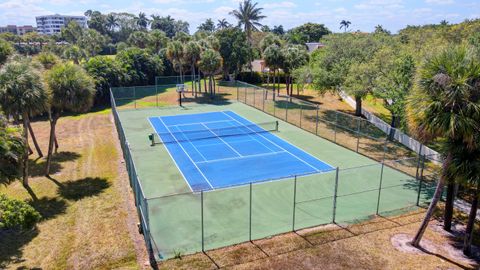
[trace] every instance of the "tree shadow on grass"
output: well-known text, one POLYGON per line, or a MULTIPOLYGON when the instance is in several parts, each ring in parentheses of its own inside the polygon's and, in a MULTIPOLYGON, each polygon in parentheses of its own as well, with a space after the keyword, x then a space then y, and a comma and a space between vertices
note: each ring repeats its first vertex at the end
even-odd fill
MULTIPOLYGON (((63 168, 61 163, 75 160, 81 157, 81 155, 75 152, 63 151, 52 155, 52 160, 50 168, 50 174, 55 174, 60 172, 63 168)), ((32 177, 45 176, 46 159, 42 160, 29 160, 29 175, 32 177)))
POLYGON ((90 197, 95 196, 101 193, 111 185, 106 178, 101 178, 97 177, 93 178, 92 177, 88 177, 74 181, 68 181, 63 183, 59 183, 58 190, 58 194, 64 198, 70 200, 76 201, 82 199, 86 197, 90 197))

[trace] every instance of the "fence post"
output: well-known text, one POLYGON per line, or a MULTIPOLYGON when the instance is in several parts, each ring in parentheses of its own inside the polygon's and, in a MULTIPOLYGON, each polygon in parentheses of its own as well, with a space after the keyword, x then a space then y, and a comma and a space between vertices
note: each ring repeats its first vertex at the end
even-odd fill
POLYGON ((156 106, 158 109, 159 104, 158 106, 158 85, 155 85, 156 99, 156 106))
POLYGON ((303 113, 303 106, 300 102, 300 122, 299 120, 300 129, 302 127, 302 123, 303 113))
POLYGON ((262 88, 262 111, 265 111, 265 90, 266 89, 262 88))
MULTIPOLYGON (((277 100, 274 98, 272 99, 273 103, 273 116, 276 116, 276 106, 277 100)), ((275 92, 273 92, 273 97, 275 97, 275 92)))
POLYGON ((419 150, 417 163, 416 174, 416 179, 418 180, 420 165, 422 155, 421 154, 423 144, 420 144, 419 150))
POLYGON ((383 178, 384 166, 384 162, 382 162, 381 165, 381 172, 380 176, 379 189, 377 202, 376 215, 380 214, 379 213, 379 207, 380 203, 381 193, 383 178))
POLYGON ((133 87, 134 97, 134 107, 136 110, 136 87, 133 87))
POLYGON ((203 193, 203 189, 201 192, 201 238, 202 252, 206 251, 204 249, 204 216, 203 197, 204 199, 203 193))
POLYGON ((336 144, 336 133, 338 122, 338 112, 336 112, 335 115, 334 130, 334 141, 336 144))
POLYGON ((257 93, 256 88, 253 88, 253 107, 256 107, 256 96, 255 98, 256 95, 256 91, 257 93))
POLYGON ((249 197, 249 241, 252 241, 252 182, 250 182, 249 187, 249 192, 250 190, 249 197))
POLYGON ((319 114, 319 105, 317 105, 316 108, 316 121, 315 134, 318 135, 318 130, 319 114))
POLYGON ((239 101, 239 87, 237 83, 237 101, 239 101))
POLYGON ((383 149, 383 153, 382 162, 384 161, 386 157, 386 153, 387 149, 388 140, 387 138, 384 142, 383 149))
POLYGON ((361 119, 357 118, 357 139, 356 152, 358 153, 359 148, 360 132, 360 120, 361 119))
POLYGON ((290 99, 288 96, 286 99, 286 103, 285 112, 286 110, 285 115, 285 121, 288 122, 288 105, 290 101, 290 99))
POLYGON ((244 87, 245 92, 244 90, 245 93, 244 94, 245 97, 244 98, 245 102, 244 103, 248 105, 247 100, 247 87, 244 87))
POLYGON ((295 176, 294 179, 294 186, 293 191, 294 189, 293 200, 293 209, 292 226, 292 231, 295 231, 295 218, 296 212, 295 214, 296 206, 296 192, 297 180, 297 176, 295 176))
POLYGON ((338 189, 339 171, 339 167, 336 168, 335 183, 334 192, 333 209, 333 214, 332 223, 335 223, 336 216, 336 212, 337 196, 338 189))
POLYGON ((419 203, 422 189, 423 179, 423 171, 425 164, 425 155, 422 155, 421 158, 421 164, 419 180, 419 184, 417 197, 417 201, 416 205, 419 206, 419 203))

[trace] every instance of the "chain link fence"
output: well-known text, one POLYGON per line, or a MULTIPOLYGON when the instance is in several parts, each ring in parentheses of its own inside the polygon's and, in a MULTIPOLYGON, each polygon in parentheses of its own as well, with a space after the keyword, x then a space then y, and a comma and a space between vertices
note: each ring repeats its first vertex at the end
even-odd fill
POLYGON ((331 223, 354 223, 369 219, 376 215, 386 215, 399 213, 428 204, 433 194, 439 171, 438 162, 442 161, 436 156, 418 155, 389 140, 387 136, 364 120, 339 112, 324 110, 317 104, 286 96, 281 96, 270 90, 241 83, 218 84, 219 94, 246 104, 379 162, 370 165, 348 168, 338 168, 328 172, 306 175, 294 175, 284 178, 209 191, 193 192, 150 198, 146 197, 136 171, 130 148, 117 112, 118 103, 135 104, 140 97, 153 93, 158 98, 158 86, 110 89, 112 109, 131 185, 133 190, 142 232, 151 255, 160 260, 213 249, 272 236, 278 234, 331 223))

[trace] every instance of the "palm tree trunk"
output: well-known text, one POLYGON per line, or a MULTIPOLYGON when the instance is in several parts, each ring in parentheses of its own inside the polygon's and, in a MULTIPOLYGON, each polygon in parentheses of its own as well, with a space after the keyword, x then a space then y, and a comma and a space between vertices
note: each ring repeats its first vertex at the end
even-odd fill
MULTIPOLYGON (((22 179, 22 182, 23 186, 27 187, 29 185, 28 180, 28 172, 29 174, 28 165, 28 159, 29 155, 28 151, 25 151, 23 157, 22 179)), ((23 120, 23 134, 25 146, 28 146, 28 114, 24 112, 22 116, 23 120)))
POLYGON ((207 93, 207 80, 205 74, 204 75, 204 92, 207 93))
POLYGON ((411 243, 415 247, 420 247, 420 242, 423 236, 437 204, 442 194, 444 186, 445 180, 445 176, 447 173, 447 169, 451 162, 452 157, 450 153, 449 153, 442 166, 442 174, 437 184, 436 189, 431 202, 422 223, 411 243))
POLYGON ((455 185, 453 182, 449 181, 447 185, 447 194, 445 206, 444 219, 444 230, 449 231, 450 233, 451 229, 454 203, 454 195, 455 185))
POLYGON ((479 183, 478 181, 477 186, 472 203, 466 228, 464 240, 463 253, 468 256, 472 255, 471 254, 471 248, 473 236, 473 231, 475 223, 477 210, 478 210, 478 199, 480 188, 480 181, 479 183))
POLYGON ((28 128, 33 142, 39 157, 43 157, 43 154, 40 148, 36 139, 36 137, 34 133, 33 128, 32 129, 31 124, 29 120, 28 122, 28 128))
POLYGON ((275 68, 273 71, 272 83, 273 81, 272 86, 273 86, 272 91, 272 100, 275 101, 275 95, 276 81, 275 72, 275 68))
POLYGON ((362 100, 361 96, 355 96, 356 105, 356 109, 355 116, 361 116, 362 114, 362 100))
POLYGON ((193 93, 192 93, 196 99, 197 95, 196 88, 197 88, 195 78, 195 68, 193 64, 192 65, 192 89, 193 93))
POLYGON ((53 152, 53 146, 55 138, 55 130, 57 121, 59 116, 58 115, 54 115, 51 120, 50 123, 50 134, 49 145, 48 149, 46 166, 45 171, 45 175, 48 176, 50 172, 51 163, 53 152))
POLYGON ((55 153, 58 153, 58 150, 59 146, 56 134, 54 132, 54 141, 55 149, 55 153))

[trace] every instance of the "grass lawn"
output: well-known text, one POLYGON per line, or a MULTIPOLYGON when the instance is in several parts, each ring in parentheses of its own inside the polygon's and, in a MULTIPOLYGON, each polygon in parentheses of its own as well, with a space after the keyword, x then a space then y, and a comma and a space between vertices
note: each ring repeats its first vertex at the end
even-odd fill
MULTIPOLYGON (((0 193, 5 193, 9 197, 27 200, 42 214, 43 218, 36 229, 24 232, 4 231, 0 233, 0 269, 110 269, 114 268, 139 269, 147 259, 142 241, 136 230, 137 219, 130 198, 130 190, 121 159, 119 147, 109 109, 97 112, 59 119, 57 134, 60 146, 59 151, 55 156, 52 165, 51 179, 43 176, 45 161, 32 154, 30 164, 31 170, 30 191, 26 190, 19 181, 0 187, 0 193), (144 254, 137 259, 137 253, 144 254)), ((47 150, 49 126, 47 121, 37 121, 33 126, 44 154, 47 150)))

